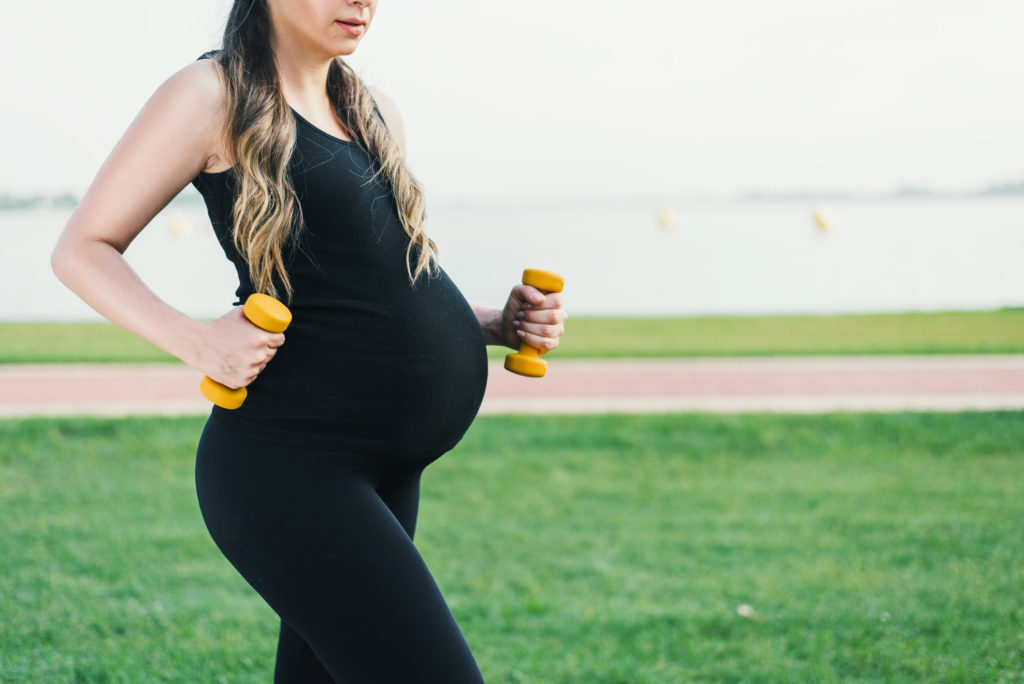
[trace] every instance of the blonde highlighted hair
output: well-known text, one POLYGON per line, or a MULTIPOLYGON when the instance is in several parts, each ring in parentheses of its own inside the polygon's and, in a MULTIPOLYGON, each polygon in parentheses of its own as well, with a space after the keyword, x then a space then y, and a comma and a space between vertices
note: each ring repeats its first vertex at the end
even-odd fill
MULTIPOLYGON (((284 263, 288 241, 297 239, 303 225, 302 210, 288 171, 296 140, 294 115, 283 95, 269 40, 270 21, 265 0, 235 0, 227 21, 221 49, 209 54, 220 65, 219 73, 226 96, 228 116, 224 133, 226 146, 233 156, 237 195, 233 209, 234 245, 248 264, 250 277, 257 291, 291 300, 293 289, 284 263)), ((333 58, 327 75, 327 93, 335 113, 352 138, 366 149, 375 167, 375 176, 383 176, 393 196, 402 226, 410 239, 406 252, 406 269, 412 285, 425 270, 431 275, 438 273, 437 246, 425 233, 425 201, 421 187, 404 163, 368 89, 341 57, 333 58)))

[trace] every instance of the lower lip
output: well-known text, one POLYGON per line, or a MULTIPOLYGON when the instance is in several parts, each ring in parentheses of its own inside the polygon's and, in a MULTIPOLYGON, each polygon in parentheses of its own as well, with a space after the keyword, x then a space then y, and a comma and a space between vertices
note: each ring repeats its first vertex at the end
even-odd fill
POLYGON ((357 36, 361 35, 364 31, 364 25, 353 25, 347 24, 340 22, 336 22, 341 28, 353 36, 357 36))

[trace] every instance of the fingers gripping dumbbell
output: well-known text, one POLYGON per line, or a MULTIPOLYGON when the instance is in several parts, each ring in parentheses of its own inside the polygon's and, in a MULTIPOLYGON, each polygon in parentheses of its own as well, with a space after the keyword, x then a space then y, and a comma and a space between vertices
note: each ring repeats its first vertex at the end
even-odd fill
MULTIPOLYGON (((504 367, 511 372, 530 377, 543 377, 546 372, 547 363, 538 357, 544 354, 547 350, 540 350, 521 340, 519 352, 506 355, 504 367)), ((523 271, 522 283, 534 287, 545 294, 561 292, 564 286, 564 278, 552 272, 538 269, 527 269, 523 271)))
MULTIPOLYGON (((255 325, 269 332, 276 333, 285 332, 292 319, 291 312, 284 304, 271 296, 260 293, 254 293, 248 297, 242 311, 247 319, 255 325)), ((232 389, 206 376, 200 382, 200 388, 203 394, 216 405, 226 409, 237 409, 243 404, 247 396, 246 387, 232 389)))

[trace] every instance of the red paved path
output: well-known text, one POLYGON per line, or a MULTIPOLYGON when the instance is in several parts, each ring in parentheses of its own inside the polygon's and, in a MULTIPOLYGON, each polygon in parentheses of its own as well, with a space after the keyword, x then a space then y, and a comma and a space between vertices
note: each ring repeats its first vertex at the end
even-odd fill
MULTIPOLYGON (((919 410, 1024 409, 1024 355, 967 355, 949 356, 806 357, 596 361, 551 360, 545 379, 527 379, 505 372, 497 362, 490 365, 489 382, 481 413, 563 413, 706 411, 726 412, 757 411, 789 412, 919 410)), ((0 417, 54 415, 206 414, 210 406, 198 392, 199 373, 183 365, 153 364, 149 365, 44 365, 0 366, 0 417)))

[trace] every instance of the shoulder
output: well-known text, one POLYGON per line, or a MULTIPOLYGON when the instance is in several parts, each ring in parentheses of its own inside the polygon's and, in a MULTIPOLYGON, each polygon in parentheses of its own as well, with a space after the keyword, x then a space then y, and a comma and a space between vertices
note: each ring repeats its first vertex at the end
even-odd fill
POLYGON ((223 90, 220 65, 212 59, 200 59, 178 70, 162 83, 157 92, 164 92, 168 96, 176 99, 199 115, 215 113, 223 108, 225 99, 223 90))
POLYGON ((378 89, 373 87, 367 87, 370 93, 377 105, 388 129, 392 136, 396 141, 403 156, 405 151, 405 143, 404 128, 400 111, 396 102, 390 97, 378 89))
POLYGON ((397 117, 399 114, 397 104, 393 99, 377 88, 368 86, 367 88, 380 109, 382 114, 387 119, 389 112, 393 114, 397 117))
POLYGON ((195 132, 208 129, 212 130, 222 125, 226 108, 224 95, 219 74, 220 67, 211 60, 205 59, 188 64, 166 78, 154 91, 144 111, 152 115, 158 112, 163 119, 176 120, 175 128, 186 127, 195 132))
POLYGON ((175 119, 174 129, 197 139, 207 152, 204 170, 211 171, 215 167, 230 165, 225 159, 222 138, 227 118, 227 109, 220 65, 213 59, 200 59, 183 67, 168 77, 157 89, 151 99, 166 116, 175 119))

